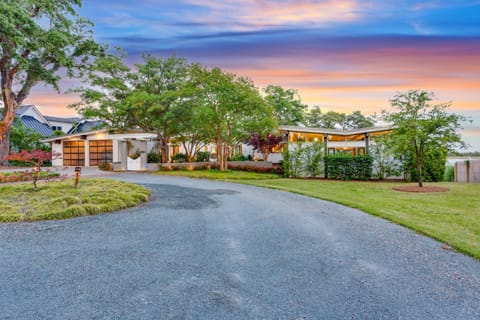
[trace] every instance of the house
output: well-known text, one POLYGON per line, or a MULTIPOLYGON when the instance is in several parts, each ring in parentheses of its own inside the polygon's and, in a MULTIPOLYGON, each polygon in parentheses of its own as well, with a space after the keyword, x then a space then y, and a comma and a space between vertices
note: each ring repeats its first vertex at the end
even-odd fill
POLYGON ((370 145, 375 143, 375 137, 383 136, 393 131, 391 126, 376 127, 348 130, 342 130, 318 128, 313 128, 294 126, 280 126, 280 132, 286 136, 288 143, 294 143, 299 141, 310 142, 323 142, 325 145, 325 154, 330 155, 339 153, 357 156, 368 154, 370 145))
POLYGON ((103 129, 93 131, 76 133, 64 136, 48 138, 41 141, 52 144, 52 166, 97 166, 103 163, 112 163, 115 169, 119 170, 142 170, 146 169, 147 157, 147 142, 156 138, 155 134, 146 133, 136 130, 126 130, 113 133, 103 129), (135 168, 133 169, 128 166, 128 156, 139 152, 138 162, 135 168))
POLYGON ((69 117, 47 116, 47 115, 43 117, 48 121, 48 122, 53 132, 54 131, 60 131, 66 134, 78 123, 80 122, 80 118, 78 117, 69 117))

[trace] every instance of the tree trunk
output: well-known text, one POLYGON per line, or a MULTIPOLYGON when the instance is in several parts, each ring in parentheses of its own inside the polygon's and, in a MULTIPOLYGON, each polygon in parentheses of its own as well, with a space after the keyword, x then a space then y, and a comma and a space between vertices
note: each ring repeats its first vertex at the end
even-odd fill
POLYGON ((217 140, 217 161, 219 166, 219 170, 222 171, 224 170, 224 164, 223 159, 224 157, 223 142, 221 137, 218 137, 217 140))
POLYGON ((421 161, 417 161, 418 178, 418 183, 419 187, 423 187, 422 176, 422 163, 421 161))
POLYGON ((168 161, 168 141, 165 139, 161 139, 161 163, 167 163, 168 161))
POLYGON ((5 133, 0 143, 0 166, 8 166, 9 164, 7 157, 8 158, 10 150, 10 127, 5 133))
POLYGON ((226 143, 228 144, 225 144, 224 149, 223 166, 224 170, 228 169, 228 165, 227 164, 228 158, 230 155, 230 147, 229 149, 230 144, 226 143))

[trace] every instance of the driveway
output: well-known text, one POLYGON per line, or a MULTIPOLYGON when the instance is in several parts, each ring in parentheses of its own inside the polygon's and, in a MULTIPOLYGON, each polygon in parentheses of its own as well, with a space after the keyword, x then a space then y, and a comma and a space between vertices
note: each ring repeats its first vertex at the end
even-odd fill
POLYGON ((144 184, 153 191, 152 201, 137 208, 111 214, 60 221, 0 225, 0 319, 480 319, 480 262, 458 253, 441 249, 442 244, 406 229, 355 210, 324 201, 278 191, 212 181, 138 174, 119 174, 115 178, 144 184))

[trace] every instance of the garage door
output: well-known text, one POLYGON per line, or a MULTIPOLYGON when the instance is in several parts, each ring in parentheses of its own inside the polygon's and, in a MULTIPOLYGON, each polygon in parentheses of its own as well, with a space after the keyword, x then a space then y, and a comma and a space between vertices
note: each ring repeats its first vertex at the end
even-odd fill
POLYGON ((103 163, 111 163, 113 159, 113 153, 112 140, 89 140, 89 154, 90 166, 97 166, 103 163))
POLYGON ((63 141, 63 160, 65 166, 85 166, 85 141, 63 141))

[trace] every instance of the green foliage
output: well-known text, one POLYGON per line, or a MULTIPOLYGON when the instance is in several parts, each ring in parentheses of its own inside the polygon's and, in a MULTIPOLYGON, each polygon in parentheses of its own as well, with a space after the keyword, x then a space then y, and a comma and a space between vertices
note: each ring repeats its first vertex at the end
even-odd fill
POLYGON ((394 147, 389 136, 382 136, 378 137, 375 137, 374 142, 370 144, 369 151, 371 157, 373 162, 372 162, 375 173, 375 177, 380 180, 385 179, 389 177, 395 176, 399 176, 402 172, 402 162, 395 153, 394 147))
POLYGON ((73 180, 67 180, 60 182, 50 182, 42 186, 36 193, 28 186, 24 184, 5 186, 0 186, 0 222, 33 221, 55 219, 63 219, 81 216, 97 214, 104 212, 110 212, 137 205, 141 202, 147 201, 150 193, 146 188, 129 183, 107 179, 99 179, 81 178, 79 189, 73 189, 73 180))
POLYGON ((283 153, 283 160, 282 164, 283 170, 285 176, 294 178, 302 176, 315 177, 319 176, 322 172, 321 164, 324 153, 324 144, 319 142, 315 143, 309 143, 297 142, 297 143, 289 145, 287 149, 283 153))
POLYGON ((3 117, 0 121, 0 143, 4 138, 6 132, 11 126, 16 110, 28 96, 32 87, 42 82, 59 90, 59 82, 61 78, 58 73, 61 69, 70 77, 81 77, 92 61, 92 57, 102 54, 104 48, 95 43, 93 36, 91 21, 80 16, 76 11, 81 4, 80 0, 32 0, 28 1, 0 1, 0 49, 1 91, 5 106, 2 113, 3 117))
POLYGON ((160 175, 177 176, 182 176, 194 178, 207 179, 217 180, 236 181, 259 180, 263 180, 278 179, 280 176, 277 174, 267 173, 247 172, 249 171, 231 170, 208 169, 206 170, 177 170, 165 171, 163 170, 156 173, 160 175))
POLYGON ((374 117, 369 116, 365 116, 359 111, 354 111, 350 114, 340 113, 333 111, 329 111, 323 114, 318 106, 311 109, 305 113, 305 124, 310 127, 315 127, 331 129, 338 129, 349 130, 362 128, 366 128, 374 126, 375 122, 374 117))
POLYGON ((208 162, 210 159, 210 153, 206 151, 198 151, 196 155, 196 162, 208 162))
POLYGON ((394 127, 392 138, 392 142, 398 155, 411 157, 412 161, 416 168, 413 174, 418 176, 418 185, 422 186, 424 170, 430 175, 430 178, 436 180, 441 178, 443 174, 444 168, 434 163, 427 164, 436 160, 433 155, 436 153, 442 155, 453 151, 454 147, 458 146, 462 147, 464 144, 458 131, 461 127, 461 122, 467 120, 466 117, 448 112, 449 103, 431 104, 434 97, 433 93, 417 90, 410 90, 405 93, 398 94, 391 101, 392 106, 397 109, 397 112, 389 113, 383 110, 384 120, 391 122, 394 127))
POLYGON ((151 150, 147 155, 147 163, 160 163, 161 157, 161 155, 157 152, 155 150, 151 150))
POLYGON ((296 90, 290 89, 285 89, 280 86, 269 85, 265 89, 265 101, 273 108, 276 120, 281 125, 297 125, 303 122, 304 118, 304 110, 308 107, 302 103, 296 90))
POLYGON ((243 155, 242 153, 238 153, 231 157, 228 157, 228 161, 247 161, 248 159, 248 157, 243 155))
POLYGON ((10 147, 11 151, 19 152, 22 150, 32 151, 34 149, 47 151, 50 147, 40 142, 43 137, 41 134, 29 128, 25 128, 20 120, 16 118, 14 121, 14 125, 11 127, 10 134, 10 147))
MULTIPOLYGON (((445 171, 446 167, 446 162, 447 154, 445 150, 439 149, 434 149, 428 151, 424 156, 423 162, 422 177, 422 181, 429 182, 438 182, 443 181, 445 171)), ((417 167, 411 156, 410 158, 409 169, 410 177, 412 181, 418 181, 418 172, 417 167)))
POLYGON ((183 153, 179 153, 172 155, 171 160, 175 163, 182 163, 186 162, 186 155, 183 153))
POLYGON ((450 182, 454 182, 455 176, 455 167, 453 166, 446 166, 443 178, 443 181, 450 182))
POLYGON ((371 178, 372 172, 372 159, 369 155, 362 156, 340 155, 330 155, 325 158, 325 166, 328 173, 328 179, 345 180, 367 180, 371 178))

